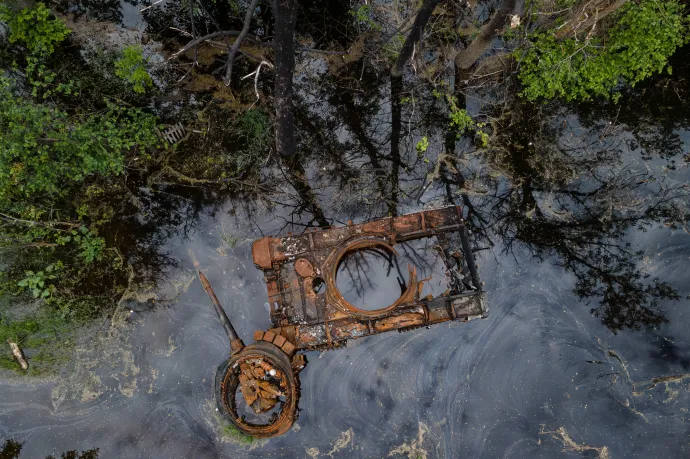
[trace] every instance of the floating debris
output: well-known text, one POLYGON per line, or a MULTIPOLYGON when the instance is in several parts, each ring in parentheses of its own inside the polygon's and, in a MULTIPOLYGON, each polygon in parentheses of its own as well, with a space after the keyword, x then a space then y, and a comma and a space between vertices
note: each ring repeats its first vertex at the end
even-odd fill
POLYGON ((186 130, 180 122, 167 128, 161 132, 159 130, 159 134, 169 145, 173 145, 184 139, 187 134, 186 130))
POLYGON ((576 443, 567 432, 563 426, 554 431, 544 431, 544 425, 541 425, 539 435, 549 435, 553 438, 560 441, 563 445, 563 452, 572 451, 582 452, 593 451, 597 453, 597 459, 610 459, 610 454, 607 446, 599 447, 590 446, 576 443))

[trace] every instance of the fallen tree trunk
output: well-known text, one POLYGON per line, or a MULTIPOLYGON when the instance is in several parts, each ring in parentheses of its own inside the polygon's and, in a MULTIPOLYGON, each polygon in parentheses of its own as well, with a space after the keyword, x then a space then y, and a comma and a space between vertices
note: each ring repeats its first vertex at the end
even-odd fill
POLYGON ((398 79, 402 74, 404 66, 412 56, 415 47, 421 40, 423 31, 433 12, 440 2, 440 0, 425 0, 416 17, 411 31, 408 35, 404 43, 397 60, 391 70, 391 76, 398 79))
POLYGON ((589 33, 596 23, 617 10, 625 4, 629 0, 604 0, 595 2, 588 2, 560 27, 555 33, 556 37, 560 39, 581 33, 589 33))
POLYGON ((462 51, 457 56, 455 60, 456 66, 463 70, 467 70, 472 67, 485 51, 494 39, 504 28, 510 21, 511 16, 514 10, 521 9, 522 2, 515 0, 503 0, 499 9, 487 24, 483 26, 479 35, 462 51))

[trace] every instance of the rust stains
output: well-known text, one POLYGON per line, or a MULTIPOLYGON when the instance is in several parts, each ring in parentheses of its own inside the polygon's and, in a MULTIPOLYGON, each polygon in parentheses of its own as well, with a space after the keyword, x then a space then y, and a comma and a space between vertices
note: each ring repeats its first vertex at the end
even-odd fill
POLYGON ((307 278, 313 278, 315 275, 315 271, 313 266, 308 259, 304 258, 299 258, 295 263, 295 269, 298 274, 302 277, 307 278))

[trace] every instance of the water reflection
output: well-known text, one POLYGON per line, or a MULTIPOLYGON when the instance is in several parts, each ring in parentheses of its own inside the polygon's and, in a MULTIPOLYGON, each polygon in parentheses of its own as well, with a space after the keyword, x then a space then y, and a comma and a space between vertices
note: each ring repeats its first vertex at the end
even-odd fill
MULTIPOLYGON (((3 445, 2 450, 0 450, 0 459, 19 459, 23 444, 8 438, 3 445)), ((59 456, 59 459, 98 459, 99 455, 99 449, 95 448, 90 450, 79 452, 75 450, 64 452, 59 456)), ((55 455, 50 455, 45 458, 48 459, 57 459, 55 455)))
MULTIPOLYGON (((669 161, 683 161, 679 154, 680 137, 673 126, 684 126, 683 110, 673 110, 658 121, 664 128, 653 128, 654 110, 648 110, 645 119, 630 127, 621 123, 621 118, 594 122, 592 118, 580 120, 572 111, 562 106, 528 104, 513 95, 517 89, 493 90, 492 97, 501 100, 488 106, 488 113, 480 116, 491 122, 493 133, 489 148, 477 149, 470 140, 458 139, 454 132, 441 126, 449 121, 439 116, 438 103, 424 84, 403 87, 391 83, 386 73, 354 64, 341 68, 336 76, 326 76, 317 87, 308 84, 300 93, 328 100, 328 106, 299 106, 304 116, 298 118, 302 132, 309 134, 310 151, 319 151, 318 164, 309 182, 322 193, 320 208, 333 209, 342 221, 347 214, 361 218, 391 214, 414 205, 413 198, 423 192, 425 203, 463 203, 468 208, 479 245, 499 245, 502 258, 521 250, 537 260, 556 258, 558 264, 575 277, 575 294, 592 305, 591 311, 612 331, 659 325, 666 319, 659 303, 680 298, 667 282, 646 272, 642 263, 646 255, 632 247, 629 233, 656 226, 687 228, 688 191, 685 182, 649 161, 660 148, 669 161), (433 142, 422 163, 414 145, 426 133, 433 142), (403 97, 418 97, 415 107, 399 104, 403 97), (325 193, 336 181, 341 189, 325 193), (677 146, 670 151, 668 141, 677 146), (657 129, 656 137, 647 134, 657 129), (650 146, 642 151, 637 145, 650 146)), ((610 104, 588 112, 604 116, 610 104)), ((617 116, 635 109, 628 106, 618 107, 617 116)), ((638 100, 630 93, 626 100, 638 100)), ((314 156, 306 151, 305 160, 314 156)))
POLYGON ((560 259, 560 265, 576 277, 575 292, 583 299, 599 301, 599 306, 591 310, 614 332, 624 328, 638 328, 644 325, 659 325, 665 318, 658 306, 660 301, 679 298, 674 289, 658 278, 649 276, 641 264, 644 254, 632 248, 626 237, 632 229, 641 229, 673 221, 682 224, 689 196, 683 184, 666 177, 638 160, 639 154, 626 149, 619 130, 609 127, 608 132, 578 128, 577 123, 559 108, 524 106, 518 102, 511 105, 511 111, 497 122, 499 144, 483 154, 489 161, 489 174, 499 172, 502 178, 478 177, 483 195, 475 202, 473 210, 480 221, 501 240, 503 256, 523 248, 539 261, 554 255, 560 259), (573 132, 580 130, 575 138, 573 132))

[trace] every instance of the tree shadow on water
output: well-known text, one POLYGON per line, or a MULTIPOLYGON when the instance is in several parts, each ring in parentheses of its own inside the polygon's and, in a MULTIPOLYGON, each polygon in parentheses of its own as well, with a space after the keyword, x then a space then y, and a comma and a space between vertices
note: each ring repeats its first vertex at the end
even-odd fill
MULTIPOLYGON (((0 459, 19 459, 23 444, 8 438, 3 445, 2 450, 0 450, 0 459)), ((80 453, 75 450, 64 452, 58 457, 61 459, 98 459, 99 455, 99 448, 94 448, 80 453)), ((45 458, 48 459, 57 459, 57 456, 50 455, 45 458)))

